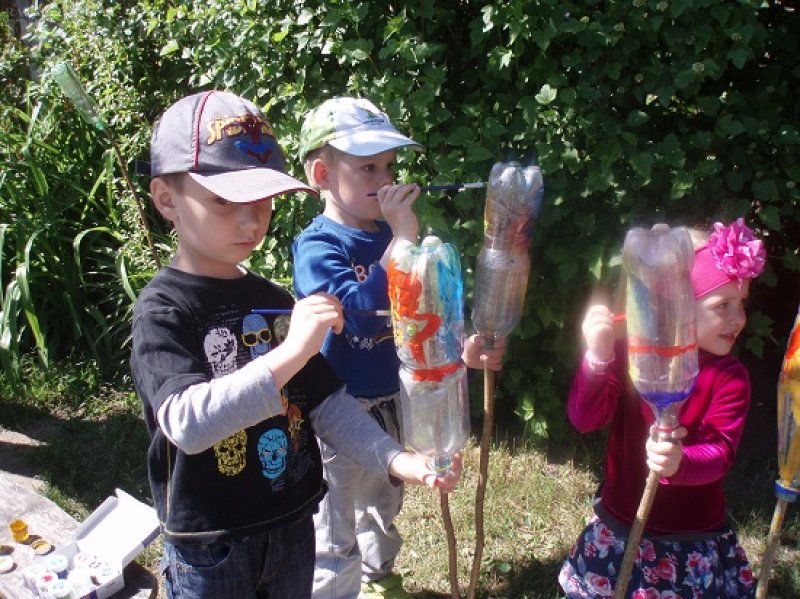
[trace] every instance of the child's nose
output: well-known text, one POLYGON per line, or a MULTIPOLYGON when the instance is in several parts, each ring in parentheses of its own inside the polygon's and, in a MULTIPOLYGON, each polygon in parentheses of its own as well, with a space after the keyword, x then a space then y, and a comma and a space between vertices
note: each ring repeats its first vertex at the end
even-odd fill
POLYGON ((241 204, 238 212, 240 225, 244 228, 256 228, 260 223, 261 215, 260 217, 261 211, 256 203, 250 203, 246 204, 241 204))
POLYGON ((738 324, 743 324, 746 320, 746 314, 745 309, 743 305, 739 304, 732 309, 731 320, 738 324))
POLYGON ((394 171, 391 169, 385 169, 381 174, 381 179, 380 186, 387 185, 392 185, 394 182, 394 171))

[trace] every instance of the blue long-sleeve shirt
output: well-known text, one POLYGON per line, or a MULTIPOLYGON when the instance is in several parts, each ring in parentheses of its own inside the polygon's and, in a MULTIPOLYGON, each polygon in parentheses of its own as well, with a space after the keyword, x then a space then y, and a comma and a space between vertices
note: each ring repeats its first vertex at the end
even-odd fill
POLYGON ((294 290, 298 299, 320 291, 339 297, 345 312, 345 328, 340 335, 328 334, 321 351, 338 375, 346 384, 349 393, 358 397, 376 397, 393 393, 399 390, 398 359, 395 348, 390 317, 348 315, 348 310, 384 310, 389 308, 387 272, 380 266, 380 260, 392 238, 392 233, 386 222, 376 221, 379 230, 373 232, 349 227, 338 223, 321 214, 314 219, 293 243, 294 273, 294 290))

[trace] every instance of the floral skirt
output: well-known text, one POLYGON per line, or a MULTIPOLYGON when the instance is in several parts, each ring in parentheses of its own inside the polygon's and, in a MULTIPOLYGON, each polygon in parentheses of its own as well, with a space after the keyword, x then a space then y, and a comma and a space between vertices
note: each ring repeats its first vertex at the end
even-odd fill
MULTIPOLYGON (((633 599, 733 599, 754 597, 755 581, 747 557, 734 532, 730 529, 716 534, 700 535, 690 539, 671 536, 643 538, 640 544, 629 585, 627 598, 633 599)), ((578 538, 560 572, 559 583, 569 599, 611 597, 625 550, 627 533, 616 525, 608 526, 596 514, 578 538)))

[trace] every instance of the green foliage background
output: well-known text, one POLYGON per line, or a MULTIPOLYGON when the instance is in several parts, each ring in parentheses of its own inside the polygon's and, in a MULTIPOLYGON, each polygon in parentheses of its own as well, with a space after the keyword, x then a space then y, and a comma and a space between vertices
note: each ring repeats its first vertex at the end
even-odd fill
MULTIPOLYGON (((592 292, 615 287, 623 237, 628 228, 661 222, 701 226, 743 215, 767 242, 770 263, 755 292, 745 351, 779 358, 797 306, 800 226, 800 163, 800 65, 800 15, 792 3, 712 0, 646 0, 565 2, 561 0, 453 0, 379 4, 344 0, 209 0, 200 4, 163 0, 57 0, 38 4, 23 44, 3 25, 0 104, 0 203, 1 297, 0 358, 11 373, 21 354, 35 348, 43 361, 90 355, 112 372, 125 372, 129 314, 133 297, 155 270, 130 196, 105 136, 83 122, 50 80, 49 69, 59 60, 70 59, 98 104, 126 159, 145 158, 152 121, 175 99, 202 89, 225 88, 255 101, 268 113, 297 176, 296 137, 306 110, 333 95, 364 95, 388 111, 398 125, 426 147, 424 154, 403 156, 399 178, 423 182, 484 181, 496 160, 538 161, 545 175, 546 194, 531 250, 533 265, 522 321, 510 340, 509 359, 500 382, 500 403, 513 406, 534 434, 552 433, 561 424, 563 397, 580 350, 579 322, 592 292)), ((450 196, 426 196, 416 210, 425 228, 460 248, 468 292, 482 237, 483 195, 473 191, 450 196)), ((250 266, 284 282, 290 281, 289 242, 320 208, 317 202, 300 197, 279 201, 271 235, 250 266)), ((166 262, 173 239, 152 211, 148 218, 166 262)))

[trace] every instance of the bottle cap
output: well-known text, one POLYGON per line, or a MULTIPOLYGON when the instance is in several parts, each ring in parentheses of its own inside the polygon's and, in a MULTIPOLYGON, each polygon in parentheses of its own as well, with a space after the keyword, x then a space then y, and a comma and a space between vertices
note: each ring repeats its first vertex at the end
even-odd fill
POLYGON ((4 573, 8 572, 13 569, 15 565, 14 561, 12 557, 8 555, 2 555, 0 558, 0 573, 4 573))

